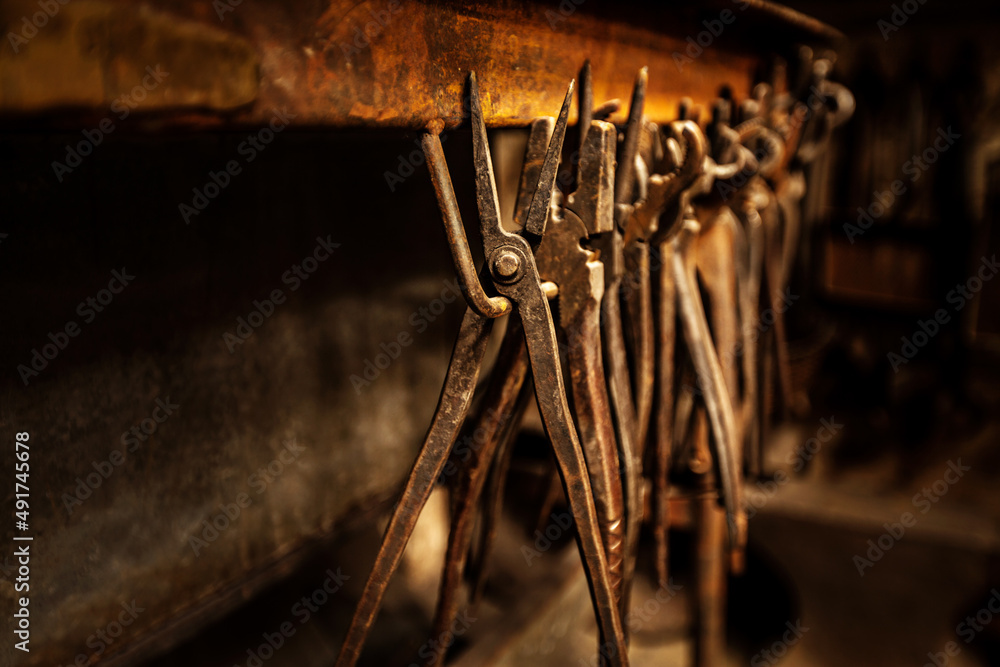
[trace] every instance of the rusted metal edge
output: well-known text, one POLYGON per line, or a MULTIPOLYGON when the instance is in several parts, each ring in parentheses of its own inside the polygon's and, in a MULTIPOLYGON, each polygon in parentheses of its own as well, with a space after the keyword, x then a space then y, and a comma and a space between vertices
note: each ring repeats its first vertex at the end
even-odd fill
POLYGON ((766 17, 803 33, 803 37, 811 36, 815 39, 828 42, 834 45, 847 39, 842 32, 830 25, 791 8, 769 0, 739 0, 743 2, 748 2, 751 8, 759 12, 766 17))
MULTIPOLYGON (((0 123, 9 126, 59 119, 84 126, 105 115, 118 127, 132 122, 120 117, 129 102, 135 115, 155 115, 157 120, 138 131, 160 127, 211 129, 265 125, 277 111, 287 115, 294 126, 419 129, 438 117, 451 129, 467 121, 467 106, 462 103, 466 75, 475 69, 489 94, 483 101, 484 120, 491 127, 522 127, 557 108, 566 83, 588 59, 592 66, 595 99, 627 99, 635 71, 649 66, 648 118, 656 122, 674 121, 682 97, 707 105, 725 84, 736 98, 746 98, 770 52, 790 53, 799 42, 839 40, 840 33, 820 22, 766 0, 663 6, 635 2, 634 10, 593 0, 586 3, 513 1, 499 6, 462 0, 329 0, 319 5, 302 0, 229 3, 224 14, 197 0, 154 0, 141 8, 123 0, 94 0, 78 6, 70 4, 15 51, 9 44, 0 53, 0 123), (704 21, 716 19, 727 10, 736 16, 717 34, 705 33, 704 21), (154 80, 145 68, 159 65, 171 75, 154 80)), ((23 25, 16 10, 0 17, 11 30, 23 25)))

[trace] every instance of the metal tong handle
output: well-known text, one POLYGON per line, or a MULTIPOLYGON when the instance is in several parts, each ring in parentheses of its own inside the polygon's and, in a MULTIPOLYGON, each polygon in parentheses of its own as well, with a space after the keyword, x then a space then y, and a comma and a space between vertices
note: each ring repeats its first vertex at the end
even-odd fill
POLYGON ((437 410, 423 445, 408 477, 406 485, 383 536, 381 546, 336 662, 335 667, 354 667, 376 615, 389 582, 398 565, 421 512, 446 462, 450 451, 468 411, 477 381, 493 320, 481 317, 470 307, 465 314, 454 349, 437 410))
POLYGON ((453 260, 461 288, 468 304, 475 312, 484 317, 495 318, 508 314, 513 310, 509 299, 502 296, 491 297, 486 294, 478 277, 459 210, 453 186, 444 156, 439 135, 444 124, 439 120, 428 124, 428 133, 423 136, 422 145, 425 152, 432 181, 445 225, 453 260))

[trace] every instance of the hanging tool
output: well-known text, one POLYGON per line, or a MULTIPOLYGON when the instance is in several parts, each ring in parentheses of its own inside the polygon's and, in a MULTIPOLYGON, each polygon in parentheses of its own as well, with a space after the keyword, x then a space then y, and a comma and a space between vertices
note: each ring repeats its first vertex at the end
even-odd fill
POLYGON ((477 278, 438 135, 444 123, 433 123, 423 142, 456 265, 469 306, 462 323, 435 418, 384 535, 380 551, 338 657, 337 667, 348 667, 355 664, 391 576, 399 562, 408 539, 468 411, 493 319, 516 310, 521 320, 539 411, 554 451, 578 532, 578 539, 597 614, 604 662, 615 667, 629 664, 618 608, 610 579, 585 458, 570 416, 559 357, 556 334, 544 287, 535 264, 534 251, 545 230, 573 84, 569 86, 521 233, 508 233, 501 227, 495 182, 475 74, 470 74, 473 150, 480 224, 486 259, 481 281, 477 278), (487 295, 483 282, 496 296, 487 295))
MULTIPOLYGON (((567 197, 564 209, 555 196, 546 230, 535 256, 541 280, 556 285, 558 292, 558 328, 566 342, 572 403, 589 472, 616 600, 621 601, 624 548, 624 512, 618 458, 600 350, 600 300, 603 293, 603 266, 593 253, 582 248, 579 240, 610 229, 612 223, 612 188, 614 168, 615 127, 597 120, 585 137, 578 159, 577 190, 567 197)), ((457 613, 458 586, 471 538, 473 512, 485 479, 485 466, 499 443, 487 437, 487 445, 464 477, 474 481, 462 489, 452 531, 433 636, 447 628, 457 613)), ((514 217, 519 222, 530 203, 555 123, 548 117, 532 122, 514 217)), ((494 369, 505 388, 495 399, 487 398, 486 405, 505 399, 502 409, 507 409, 523 383, 523 371, 520 378, 508 378, 513 369, 505 362, 494 369)), ((488 549, 492 528, 486 528, 480 549, 488 549)))

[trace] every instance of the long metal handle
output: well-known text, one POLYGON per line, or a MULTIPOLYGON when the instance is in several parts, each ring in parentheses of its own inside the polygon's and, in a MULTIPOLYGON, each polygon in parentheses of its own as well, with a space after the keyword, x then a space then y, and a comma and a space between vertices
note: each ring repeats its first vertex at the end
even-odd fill
POLYGON ((625 273, 623 280, 625 284, 626 335, 633 353, 633 378, 637 425, 636 444, 640 457, 645 446, 653 403, 655 353, 652 312, 649 245, 644 242, 636 242, 625 247, 624 257, 625 273))
POLYGON ((731 545, 743 544, 746 530, 745 516, 742 511, 739 463, 734 455, 735 420, 719 361, 712 344, 696 277, 690 243, 700 226, 694 220, 685 220, 683 227, 673 240, 672 271, 676 288, 682 328, 696 371, 703 384, 706 407, 717 447, 715 453, 721 479, 720 483, 725 504, 731 545))
POLYGON ((618 607, 608 574, 608 565, 604 550, 585 459, 575 428, 571 420, 559 359, 557 341, 548 304, 540 285, 531 281, 522 281, 518 288, 518 304, 525 330, 525 337, 534 378, 537 402, 546 432, 552 444, 568 500, 577 525, 579 542, 597 613, 601 639, 601 657, 612 667, 628 667, 628 656, 618 607))
POLYGON ((660 587, 667 585, 669 580, 669 556, 668 545, 670 521, 669 494, 669 475, 673 441, 674 416, 674 358, 676 342, 676 297, 674 277, 671 270, 672 264, 673 244, 668 241, 660 244, 659 250, 660 268, 658 276, 657 342, 658 356, 657 362, 654 469, 654 515, 655 569, 660 587))
MULTIPOLYGON (((465 429, 465 433, 473 442, 462 450, 460 445, 453 458, 465 458, 456 481, 451 525, 439 596, 431 637, 444 636, 458 613, 462 576, 464 572, 472 540, 476 509, 499 446, 504 436, 513 432, 508 422, 521 416, 517 414, 516 405, 528 372, 528 358, 519 320, 513 316, 507 330, 483 400, 483 413, 465 429)), ((445 659, 445 650, 436 653, 431 665, 436 667, 445 659)))
POLYGON ((498 527, 503 505, 505 486, 509 471, 514 448, 514 441, 520 424, 534 397, 533 383, 529 379, 522 386, 512 411, 512 418, 506 423, 504 431, 498 436, 499 444, 494 457, 494 465, 490 472, 486 488, 483 494, 481 529, 475 549, 468 568, 472 585, 470 600, 473 604, 482 598, 489 570, 488 564, 497 538, 498 527))
POLYGON ((617 278, 607 283, 602 303, 602 339, 610 404, 612 408, 619 459, 622 469, 622 482, 626 514, 624 579, 621 609, 628 610, 642 521, 642 461, 635 444, 636 428, 636 415, 631 392, 628 366, 625 352, 619 294, 621 279, 617 278))
POLYGON ((398 565, 420 514, 442 469, 468 411, 477 381, 493 320, 479 315, 471 307, 466 311, 455 345, 439 403, 425 441, 411 470, 404 489, 383 536, 381 546, 336 662, 336 667, 354 667, 376 615, 389 582, 398 565))
POLYGON ((624 582, 625 540, 625 512, 618 456, 605 378, 600 342, 600 303, 591 299, 576 311, 576 318, 567 322, 563 316, 564 311, 560 310, 561 326, 564 331, 572 332, 568 348, 568 365, 579 436, 586 458, 607 558, 612 588, 619 603, 622 599, 624 582))

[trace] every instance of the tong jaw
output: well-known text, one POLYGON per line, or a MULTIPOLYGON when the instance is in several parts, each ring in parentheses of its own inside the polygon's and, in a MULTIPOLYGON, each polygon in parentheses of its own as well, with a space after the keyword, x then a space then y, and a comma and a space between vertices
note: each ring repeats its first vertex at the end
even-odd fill
MULTIPOLYGON (((563 104, 554 126, 526 219, 523 224, 523 230, 534 237, 541 237, 544 232, 566 131, 568 113, 576 81, 571 81, 567 88, 563 104)), ((479 201, 484 242, 488 244, 486 226, 503 233, 499 220, 499 206, 488 143, 475 74, 470 73, 470 82, 477 195, 479 201), (488 216, 483 217, 484 206, 488 216)))
POLYGON ((633 234, 646 234, 654 230, 653 241, 658 244, 672 237, 679 231, 693 195, 700 190, 698 186, 705 173, 707 142, 700 128, 692 121, 685 120, 671 122, 664 131, 665 162, 671 170, 663 175, 655 174, 650 177, 647 199, 638 206, 633 217, 633 234))
MULTIPOLYGON (((582 247, 581 240, 614 230, 613 203, 615 163, 614 152, 617 145, 617 131, 612 124, 596 120, 591 123, 584 139, 578 167, 577 190, 567 196, 563 207, 553 205, 550 209, 549 227, 535 253, 541 279, 555 283, 559 288, 559 305, 562 320, 572 321, 585 305, 598 305, 604 292, 604 263, 598 260, 598 254, 582 247)), ((529 157, 532 141, 529 137, 529 157)))
POLYGON ((518 289, 526 276, 531 276, 541 290, 532 250, 544 233, 553 195, 553 190, 566 129, 567 118, 574 82, 570 82, 559 116, 555 123, 544 159, 538 171, 538 178, 521 231, 531 239, 531 243, 523 235, 504 231, 500 219, 499 203, 487 135, 475 72, 469 75, 475 178, 481 232, 486 256, 486 264, 498 292, 513 300, 524 296, 523 289, 518 289))
POLYGON ((565 208, 573 212, 581 221, 588 236, 612 231, 614 222, 615 149, 617 145, 617 130, 611 123, 595 120, 590 123, 581 147, 576 190, 567 196, 565 208))

